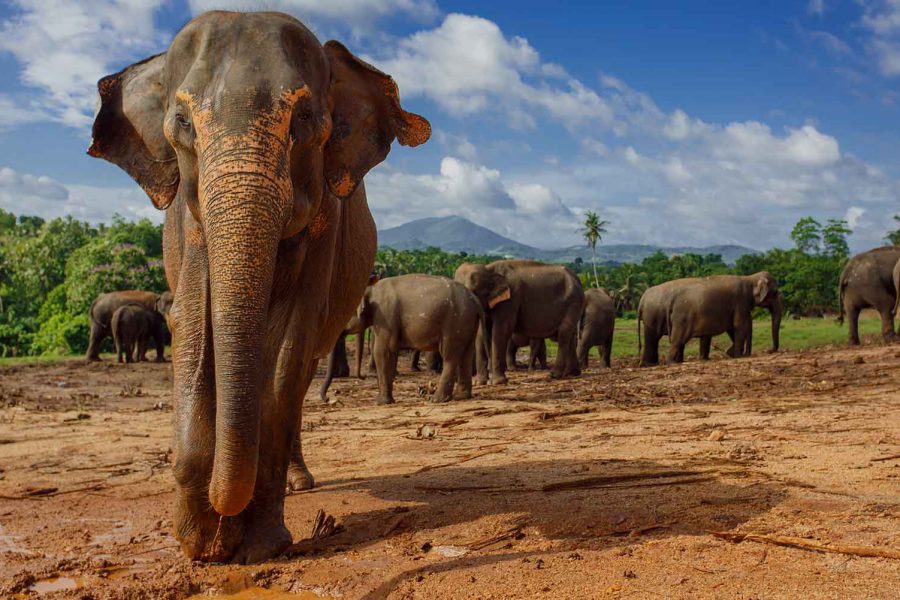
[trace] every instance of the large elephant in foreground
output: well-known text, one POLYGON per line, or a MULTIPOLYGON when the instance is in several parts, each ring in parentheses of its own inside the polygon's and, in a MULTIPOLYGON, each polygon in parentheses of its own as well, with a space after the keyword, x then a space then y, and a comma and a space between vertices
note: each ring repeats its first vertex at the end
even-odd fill
POLYGON ((397 87, 390 77, 360 60, 338 42, 321 43, 299 20, 281 13, 210 12, 193 19, 174 37, 168 50, 99 81, 101 104, 94 123, 90 155, 112 161, 130 174, 165 214, 164 259, 167 280, 176 297, 169 318, 173 336, 175 417, 175 534, 188 557, 210 561, 258 562, 281 553, 292 541, 282 516, 288 468, 308 477, 296 439, 304 396, 321 358, 327 355, 357 306, 375 262, 376 229, 366 202, 363 176, 386 157, 394 139, 414 147, 430 137, 428 121, 401 108, 397 87))
MULTIPOLYGON (((86 358, 90 361, 100 361, 100 351, 104 338, 113 335, 112 326, 112 318, 115 312, 123 306, 134 305, 158 314, 160 318, 153 329, 152 334, 156 348, 156 362, 164 362, 165 334, 165 319, 171 308, 173 301, 173 296, 171 292, 165 292, 161 294, 137 290, 127 290, 104 293, 100 295, 93 301, 89 310, 90 332, 90 338, 86 358)), ((142 354, 141 359, 145 358, 142 354)))
MULTIPOLYGON (((462 283, 478 297, 488 315, 487 335, 490 343, 490 377, 493 384, 507 384, 507 350, 510 339, 515 333, 528 338, 555 338, 558 342, 558 353, 550 376, 559 378, 580 375, 576 352, 577 327, 584 305, 584 293, 579 279, 566 267, 525 260, 500 260, 484 265, 464 262, 456 271, 453 278, 462 283)), ((477 343, 477 367, 479 383, 486 383, 488 358, 482 350, 482 345, 477 343)))
POLYGON ((689 278, 674 280, 649 288, 642 297, 638 309, 637 319, 639 348, 641 343, 641 325, 644 325, 641 367, 659 364, 658 348, 661 337, 669 335, 670 346, 667 359, 669 363, 684 361, 684 346, 694 337, 700 338, 700 354, 702 359, 708 359, 713 336, 727 332, 733 340, 733 346, 727 351, 730 357, 750 356, 752 349, 752 311, 756 306, 768 308, 771 314, 773 352, 779 348, 782 301, 775 279, 766 271, 747 276, 724 275, 701 278, 689 278))
MULTIPOLYGON (((471 367, 477 332, 484 321, 484 313, 477 298, 460 283, 444 277, 416 274, 385 278, 366 290, 358 309, 359 322, 362 328, 371 327, 373 338, 373 351, 378 379, 379 393, 376 399, 377 404, 393 404, 393 382, 396 375, 399 350, 404 349, 440 352, 443 362, 440 381, 432 398, 436 403, 453 399, 454 385, 458 383, 458 393, 464 398, 472 397, 472 372, 471 367)), ((362 342, 360 337, 357 355, 361 354, 362 342)))
POLYGON ((900 259, 900 246, 887 246, 873 249, 853 256, 844 267, 839 280, 839 293, 840 313, 838 321, 842 324, 845 318, 849 321, 849 343, 857 346, 860 342, 858 327, 859 314, 863 309, 873 307, 880 313, 882 325, 881 330, 884 341, 890 341, 895 337, 894 320, 897 291, 893 274, 896 265, 900 259))
POLYGON ((587 368, 590 348, 598 347, 602 364, 608 369, 611 365, 611 356, 616 314, 614 300, 605 290, 592 288, 585 291, 585 305, 579 328, 579 338, 577 352, 580 365, 583 369, 587 368))

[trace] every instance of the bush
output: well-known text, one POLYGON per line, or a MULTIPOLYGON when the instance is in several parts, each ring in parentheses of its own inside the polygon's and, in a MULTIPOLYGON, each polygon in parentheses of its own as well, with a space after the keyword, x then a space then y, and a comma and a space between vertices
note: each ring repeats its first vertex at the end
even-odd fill
POLYGON ((90 325, 87 314, 70 315, 66 313, 57 313, 41 324, 31 343, 31 353, 42 355, 56 355, 83 354, 87 349, 89 338, 90 325))

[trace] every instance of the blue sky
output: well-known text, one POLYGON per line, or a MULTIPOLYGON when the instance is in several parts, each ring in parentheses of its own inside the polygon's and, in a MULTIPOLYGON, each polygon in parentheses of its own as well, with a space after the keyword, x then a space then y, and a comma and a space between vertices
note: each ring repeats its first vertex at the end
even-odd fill
POLYGON ((537 1, 341 0, 7 0, 0 12, 0 207, 49 217, 70 214, 96 223, 116 214, 163 219, 143 194, 118 168, 86 156, 97 78, 164 49, 175 32, 194 15, 211 8, 284 10, 306 22, 323 41, 334 37, 396 78, 405 107, 430 118, 436 134, 426 146, 412 150, 399 147, 367 177, 370 204, 381 228, 428 216, 458 214, 520 241, 546 248, 579 243, 576 231, 585 211, 596 210, 611 223, 606 241, 690 245, 737 243, 761 249, 787 244, 790 228, 800 216, 847 219, 855 232, 850 241, 855 250, 879 244, 895 212, 900 212, 900 130, 900 0, 541 2, 537 1))

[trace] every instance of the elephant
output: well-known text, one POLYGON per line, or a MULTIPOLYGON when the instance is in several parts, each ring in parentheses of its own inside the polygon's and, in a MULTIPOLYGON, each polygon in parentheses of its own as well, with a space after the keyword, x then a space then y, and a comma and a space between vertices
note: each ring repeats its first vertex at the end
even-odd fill
MULTIPOLYGON (((440 380, 431 401, 446 402, 453 398, 454 384, 458 384, 459 395, 466 399, 472 397, 472 378, 471 365, 478 327, 484 322, 484 314, 478 299, 461 284, 448 278, 430 275, 414 274, 383 279, 366 290, 359 305, 358 316, 362 327, 371 327, 374 338, 373 347, 379 391, 376 404, 390 404, 394 402, 393 387, 398 356, 401 349, 440 352, 443 362, 440 380)), ((362 342, 360 338, 356 346, 361 349, 362 342)))
MULTIPOLYGON (((100 295, 93 301, 89 310, 90 332, 89 346, 86 355, 87 361, 99 361, 101 348, 104 338, 113 334, 111 324, 113 314, 121 307, 127 305, 135 305, 157 313, 166 319, 173 302, 173 294, 167 291, 161 294, 136 290, 127 290, 105 293, 100 295)), ((164 362, 165 334, 165 323, 160 327, 154 327, 152 334, 156 347, 156 362, 164 362)), ((147 360, 142 352, 140 360, 147 360)))
MULTIPOLYGON (((335 377, 346 377, 350 375, 350 371, 346 356, 346 338, 350 335, 356 335, 359 343, 365 338, 365 329, 361 325, 358 315, 353 315, 340 334, 338 339, 328 358, 326 374, 318 392, 323 403, 327 401, 327 392, 332 382, 335 377)), ((361 343, 357 345, 356 374, 358 378, 363 379, 361 365, 363 348, 361 343)))
MULTIPOLYGON (((481 302, 487 316, 485 332, 490 348, 490 380, 493 385, 507 384, 507 350, 511 336, 517 333, 527 338, 556 338, 559 344, 557 357, 550 376, 556 378, 581 375, 576 353, 577 326, 583 309, 584 294, 580 281, 568 268, 558 265, 551 265, 529 260, 501 260, 486 264, 464 263, 457 268, 454 278, 472 291, 481 302)), ((476 344, 478 380, 481 385, 488 382, 488 357, 482 350, 482 344, 476 344)))
MULTIPOLYGON (((426 369, 431 373, 441 373, 443 366, 443 361, 439 352, 429 351, 431 352, 425 352, 425 357, 426 369)), ((417 372, 421 371, 419 364, 422 352, 418 350, 413 350, 410 356, 410 371, 417 372)))
POLYGON ((516 357, 517 350, 522 347, 529 347, 529 358, 527 366, 529 371, 533 371, 539 368, 542 370, 547 370, 547 351, 546 340, 542 338, 527 338, 520 334, 514 334, 510 339, 507 349, 507 366, 514 369, 518 368, 516 357))
POLYGON ((280 554, 293 540, 284 522, 284 496, 289 477, 292 487, 312 485, 298 438, 303 399, 321 359, 328 355, 359 303, 374 265, 377 231, 367 203, 363 177, 387 156, 394 141, 416 147, 432 135, 429 121, 402 108, 394 79, 356 57, 338 41, 323 43, 298 19, 282 13, 213 11, 196 16, 173 37, 167 50, 101 79, 89 154, 121 167, 143 188, 156 208, 166 211, 163 229, 164 268, 174 301, 169 317, 173 337, 175 536, 188 558, 205 561, 258 562, 280 554))
POLYGON ((145 360, 145 354, 148 342, 151 337, 157 340, 164 336, 165 325, 163 316, 155 310, 148 310, 140 305, 128 304, 117 308, 111 320, 111 326, 118 362, 130 363, 145 360))
POLYGON ((641 366, 651 366, 659 363, 658 346, 663 335, 669 335, 670 345, 667 358, 669 363, 683 362, 685 345, 693 337, 700 337, 700 357, 705 360, 709 358, 712 337, 724 333, 732 337, 733 344, 727 353, 733 357, 750 356, 752 348, 752 309, 757 306, 769 308, 772 318, 772 351, 777 351, 779 347, 782 300, 775 279, 766 271, 746 276, 723 275, 700 278, 688 278, 673 280, 650 288, 643 294, 638 308, 637 323, 639 346, 641 350, 641 324, 644 323, 644 331, 641 366))
POLYGON ((873 249, 853 256, 843 268, 839 282, 839 298, 840 314, 837 321, 842 325, 845 318, 849 321, 849 345, 860 345, 858 326, 859 314, 865 308, 871 307, 876 309, 881 317, 881 332, 885 343, 895 338, 894 321, 897 291, 894 274, 895 267, 900 257, 900 246, 887 246, 873 249))
POLYGON ((592 288, 585 291, 585 305, 579 328, 579 339, 577 349, 578 358, 582 369, 587 368, 588 364, 589 353, 592 347, 598 347, 603 367, 611 368, 611 356, 616 314, 614 299, 604 289, 592 288))

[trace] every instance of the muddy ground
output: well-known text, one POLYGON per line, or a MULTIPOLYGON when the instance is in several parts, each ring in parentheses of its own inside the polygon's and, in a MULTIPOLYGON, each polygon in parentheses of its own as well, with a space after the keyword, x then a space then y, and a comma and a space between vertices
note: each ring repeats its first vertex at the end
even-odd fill
POLYGON ((250 567, 192 564, 182 557, 171 534, 170 507, 172 503, 170 366, 65 363, 4 368, 0 379, 0 597, 182 598, 197 594, 241 592, 240 598, 277 598, 285 591, 306 598, 897 598, 900 581, 900 346, 836 348, 638 370, 633 361, 618 361, 610 372, 593 367, 580 379, 553 382, 545 372, 512 374, 509 387, 477 387, 475 399, 434 406, 423 399, 433 375, 403 374, 394 406, 374 407, 375 379, 337 381, 328 406, 309 394, 304 425, 304 451, 319 488, 286 498, 286 520, 297 541, 310 536, 318 510, 335 517, 339 531, 314 543, 300 543, 294 556, 250 567), (829 547, 851 553, 823 552, 750 540, 737 543, 714 536, 713 531, 788 536, 790 543, 829 547), (898 558, 860 557, 869 550, 898 558))

